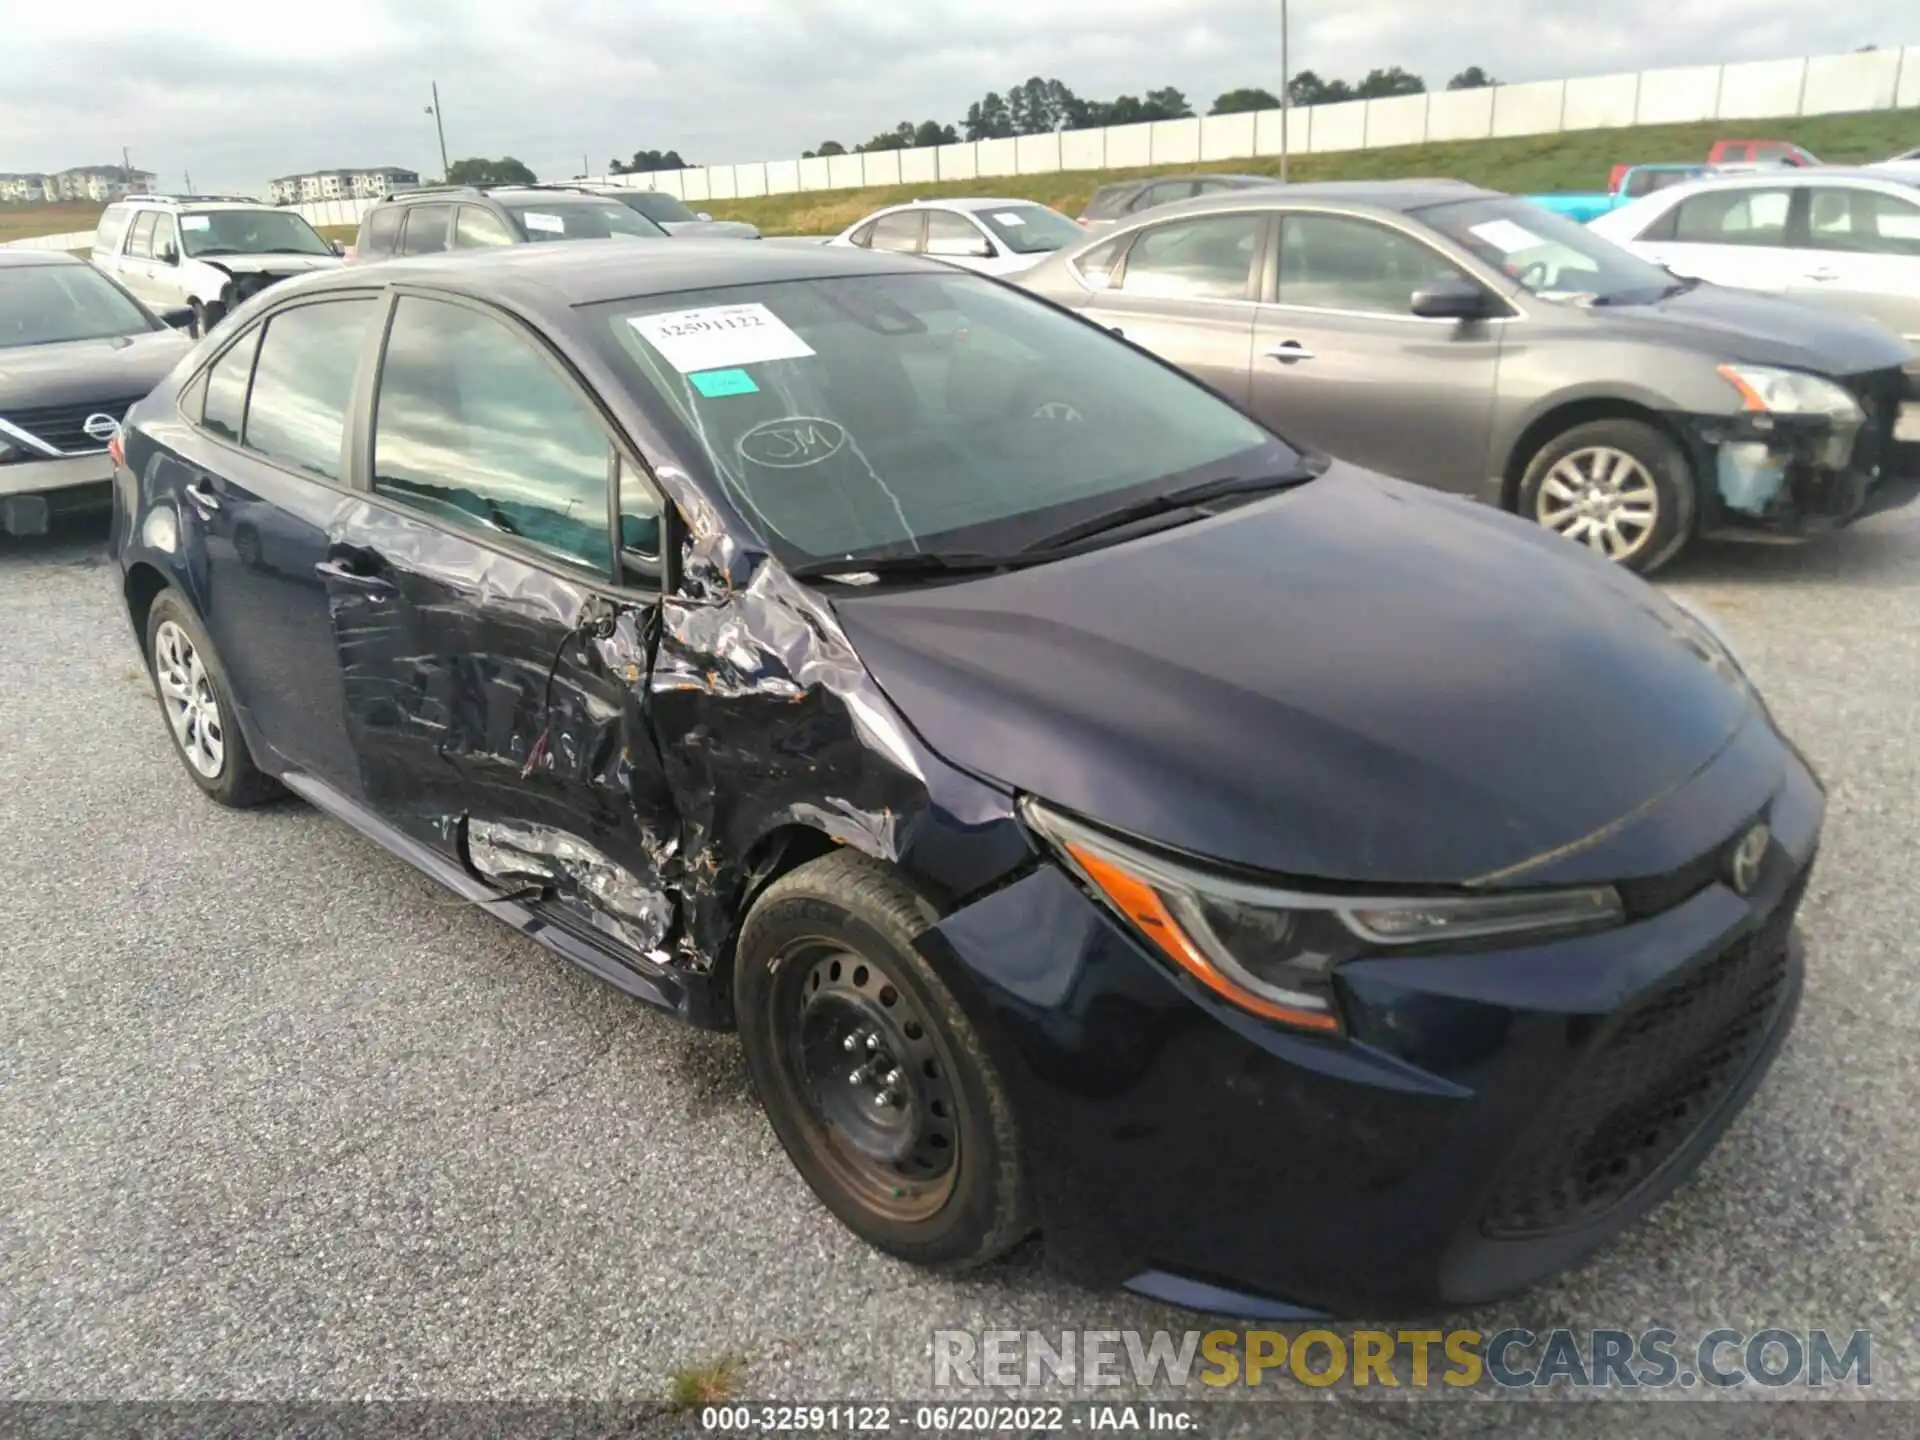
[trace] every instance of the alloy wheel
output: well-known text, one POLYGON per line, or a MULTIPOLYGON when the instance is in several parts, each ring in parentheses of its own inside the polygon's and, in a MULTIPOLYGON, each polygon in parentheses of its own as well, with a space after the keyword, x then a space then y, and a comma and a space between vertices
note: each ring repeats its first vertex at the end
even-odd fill
POLYGON ((1610 446, 1592 446, 1570 452, 1553 465, 1540 485, 1535 506, 1537 522, 1568 539, 1586 543, 1594 552, 1619 563, 1635 556, 1651 542, 1660 518, 1660 497, 1654 478, 1645 465, 1630 453, 1610 446))
POLYGON ((154 634, 154 671, 163 706, 178 745, 192 768, 208 780, 219 777, 225 762, 225 729, 216 692, 192 640, 181 626, 168 619, 154 634))
POLYGON ((938 1212, 952 1195, 959 1166, 959 1099, 931 1023, 905 989, 875 963, 827 941, 803 944, 787 957, 775 1002, 785 1014, 778 1059, 783 1081, 803 1103, 807 1144, 872 1213, 900 1223, 922 1220, 938 1212))

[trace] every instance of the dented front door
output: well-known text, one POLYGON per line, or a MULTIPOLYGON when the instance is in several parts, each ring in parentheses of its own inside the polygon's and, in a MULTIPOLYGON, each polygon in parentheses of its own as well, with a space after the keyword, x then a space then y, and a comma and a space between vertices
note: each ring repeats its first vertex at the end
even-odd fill
POLYGON ((533 899, 559 923, 642 953, 658 948, 672 919, 661 878, 676 820, 644 714, 651 604, 621 597, 555 567, 489 548, 420 517, 362 502, 335 534, 334 560, 362 577, 361 588, 335 615, 355 618, 339 632, 349 722, 369 803, 392 823, 457 860, 506 892, 533 899))

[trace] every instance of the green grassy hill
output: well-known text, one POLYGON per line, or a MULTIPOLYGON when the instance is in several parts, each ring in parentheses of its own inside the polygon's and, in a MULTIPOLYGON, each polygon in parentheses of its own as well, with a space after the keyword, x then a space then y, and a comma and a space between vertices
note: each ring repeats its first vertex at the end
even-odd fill
MULTIPOLYGON (((1793 140, 1832 164, 1877 160, 1920 144, 1920 109, 1795 119, 1638 127, 1292 156, 1289 175, 1296 180, 1438 177, 1456 178, 1515 193, 1605 189, 1614 162, 1701 162, 1717 138, 1769 138, 1793 140)), ((769 234, 825 234, 837 232, 877 207, 915 198, 985 194, 1027 197, 1075 216, 1095 189, 1112 181, 1158 173, 1214 170, 1278 175, 1277 156, 1194 165, 981 178, 977 180, 705 202, 697 204, 718 218, 752 221, 769 234)))

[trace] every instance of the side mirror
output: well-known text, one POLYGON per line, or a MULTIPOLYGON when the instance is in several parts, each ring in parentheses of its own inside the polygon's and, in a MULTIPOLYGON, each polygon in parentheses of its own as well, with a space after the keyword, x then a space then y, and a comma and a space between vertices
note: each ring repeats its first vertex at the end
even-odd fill
POLYGON ((194 317, 192 308, 188 306, 177 306, 158 310, 156 316, 163 324, 174 329, 186 329, 191 327, 194 317))
POLYGON ((1419 318, 1465 320, 1483 319, 1491 312, 1491 299, 1481 287, 1467 282, 1447 282, 1424 288, 1413 293, 1410 304, 1411 313, 1419 318))
POLYGON ((336 240, 328 241, 329 248, 332 254, 344 257, 346 252, 343 242, 336 240))
POLYGON ((995 252, 990 242, 983 238, 969 239, 936 239, 929 241, 925 253, 930 256, 950 258, 992 258, 995 252))
POLYGON ((179 258, 178 250, 174 245, 168 244, 161 249, 155 258, 161 263, 169 265, 177 265, 179 258))

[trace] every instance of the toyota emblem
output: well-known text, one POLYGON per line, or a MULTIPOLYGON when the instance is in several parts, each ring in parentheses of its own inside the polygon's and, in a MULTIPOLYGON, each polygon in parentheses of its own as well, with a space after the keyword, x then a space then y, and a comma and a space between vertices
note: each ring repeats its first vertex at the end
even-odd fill
POLYGON ((1749 895, 1758 881, 1763 863, 1770 841, 1770 829, 1765 823, 1757 823, 1743 836, 1733 852, 1730 860, 1728 876, 1732 888, 1742 896, 1749 895))
POLYGON ((87 436, 103 443, 111 441, 119 431, 120 423, 112 416, 103 412, 96 412, 86 416, 82 424, 82 429, 87 436))

